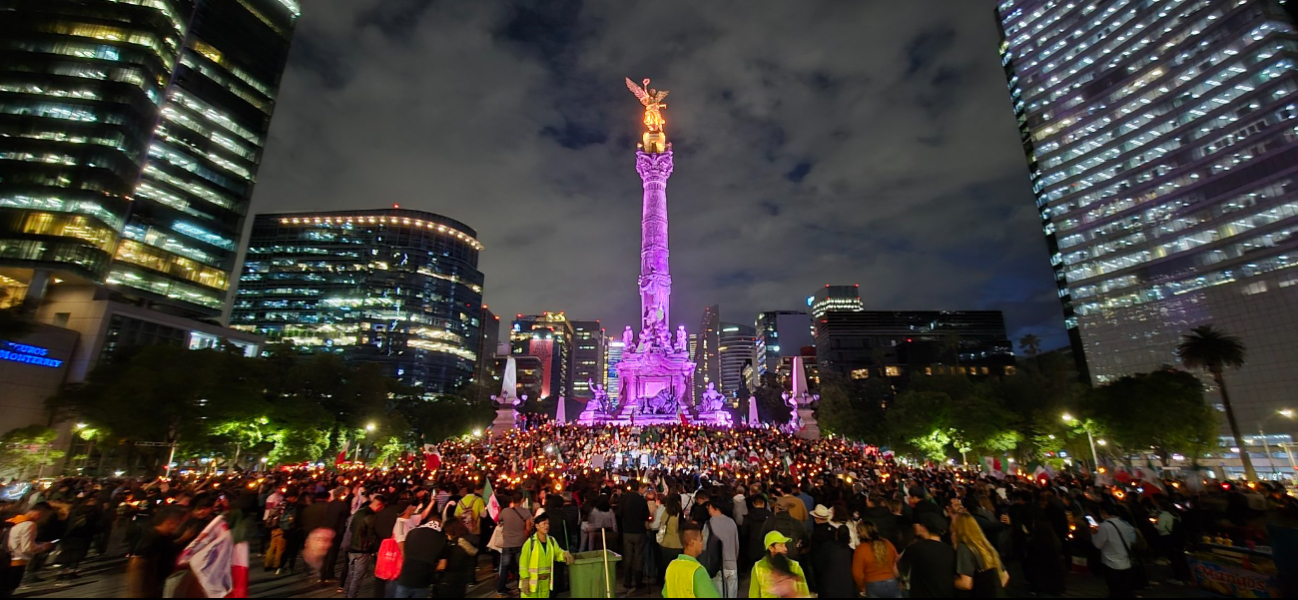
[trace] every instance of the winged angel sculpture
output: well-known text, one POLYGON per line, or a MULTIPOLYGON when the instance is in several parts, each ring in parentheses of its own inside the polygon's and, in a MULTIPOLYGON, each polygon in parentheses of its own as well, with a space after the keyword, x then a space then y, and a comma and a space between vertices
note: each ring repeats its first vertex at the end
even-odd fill
POLYGON ((663 101, 669 93, 666 89, 661 91, 649 88, 650 78, 643 79, 643 87, 626 77, 626 83, 631 92, 641 101, 645 108, 644 123, 650 132, 661 132, 665 123, 661 111, 667 108, 663 101))

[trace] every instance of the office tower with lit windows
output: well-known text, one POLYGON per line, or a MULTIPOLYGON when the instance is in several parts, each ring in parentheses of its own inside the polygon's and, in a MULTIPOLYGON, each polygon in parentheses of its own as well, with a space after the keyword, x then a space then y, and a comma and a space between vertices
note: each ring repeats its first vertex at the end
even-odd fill
POLYGON ((745 366, 754 364, 757 330, 751 326, 734 323, 722 323, 718 338, 718 347, 720 378, 717 389, 730 397, 735 397, 741 388, 747 387, 743 374, 745 366))
POLYGON ((1001 376, 1015 372, 1013 347, 1007 336, 1003 314, 999 311, 854 311, 828 311, 816 320, 816 342, 815 357, 820 375, 831 373, 853 379, 883 378, 901 385, 913 377, 950 374, 977 376, 1001 376))
POLYGON ((694 378, 695 398, 700 398, 708 383, 713 381, 719 389, 721 384, 720 357, 719 353, 720 315, 719 305, 712 305, 705 308, 698 331, 690 335, 692 347, 691 354, 696 365, 694 378))
POLYGON ((620 363, 625 349, 625 343, 619 339, 613 339, 609 338, 606 365, 605 387, 611 399, 618 400, 620 388, 617 370, 617 364, 620 363))
POLYGON ((110 298, 182 316, 217 320, 228 297, 242 230, 298 11, 296 0, 134 0, 130 1, 10 0, 0 23, 0 278, 11 303, 23 298, 30 306, 78 288, 86 298, 110 298))
POLYGON ((758 382, 768 372, 775 373, 779 371, 782 358, 790 358, 798 356, 803 347, 815 345, 811 319, 805 311, 768 311, 758 315, 755 324, 757 335, 755 346, 756 361, 754 366, 758 382))
POLYGON ((387 209, 256 215, 231 320, 232 327, 264 336, 270 342, 289 342, 298 350, 315 353, 337 353, 350 362, 379 364, 385 374, 430 395, 454 392, 476 376, 479 360, 491 361, 491 356, 481 357, 484 277, 477 267, 481 246, 473 229, 453 219, 419 210, 387 209))
POLYGON ((510 338, 511 354, 535 357, 540 360, 540 376, 541 380, 538 398, 543 399, 560 396, 573 397, 573 386, 571 364, 576 336, 573 324, 563 312, 544 312, 537 315, 518 314, 511 327, 510 338))
MULTIPOLYGON (((123 348, 154 343, 206 348, 223 339, 253 354, 262 340, 221 326, 222 311, 230 294, 240 239, 299 8, 295 0, 9 0, 0 4, 0 260, 0 308, 17 307, 37 325, 26 345, 60 344, 44 349, 64 365, 66 381, 81 381, 94 366, 123 348), (71 348, 58 342, 68 331, 75 334, 71 348)), ((38 391, 0 406, 4 415, 31 415, 0 421, 0 430, 45 420, 38 391)), ((25 375, 0 373, 0 387, 25 375)))
POLYGON ((1298 340, 1298 178, 1298 34, 1295 30, 1295 7, 1278 0, 1111 0, 1075 3, 1041 0, 1006 0, 994 11, 1002 36, 1000 52, 1070 338, 1084 371, 1095 384, 1177 363, 1175 348, 1192 327, 1209 324, 1241 338, 1248 349, 1248 364, 1230 375, 1232 395, 1240 423, 1254 423, 1291 401, 1298 379, 1292 356, 1298 340))
POLYGON ((599 385, 605 385, 605 378, 608 342, 605 332, 600 322, 596 321, 572 321, 574 336, 571 371, 572 375, 572 386, 571 398, 588 399, 594 397, 589 382, 599 385))
POLYGON ((500 318, 491 311, 485 303, 482 307, 482 313, 479 320, 481 325, 480 329, 478 346, 476 352, 478 359, 478 371, 475 377, 477 382, 486 386, 494 393, 499 389, 494 384, 499 376, 496 371, 494 359, 499 345, 499 338, 500 318))
POLYGON ((864 310, 860 296, 859 284, 847 285, 834 285, 826 284, 823 289, 819 289, 811 296, 807 297, 807 305, 811 312, 813 318, 818 318, 828 311, 854 311, 864 310))

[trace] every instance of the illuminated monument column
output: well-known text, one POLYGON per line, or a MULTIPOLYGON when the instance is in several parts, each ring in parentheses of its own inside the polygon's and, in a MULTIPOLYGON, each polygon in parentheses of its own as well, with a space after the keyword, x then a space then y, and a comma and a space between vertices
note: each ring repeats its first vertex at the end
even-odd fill
POLYGON ((667 107, 662 102, 668 92, 648 88, 649 80, 642 87, 627 79, 627 85, 645 107, 644 122, 646 129, 636 155, 636 169, 642 181, 642 236, 639 285, 642 304, 640 328, 638 333, 628 326, 622 336, 625 348, 618 370, 618 406, 593 401, 581 417, 582 422, 612 421, 626 423, 678 422, 683 413, 693 419, 716 424, 728 423, 730 419, 695 406, 693 395, 694 363, 689 360, 687 334, 683 326, 673 331, 670 326, 671 278, 670 274, 666 185, 674 167, 671 146, 666 137, 662 112, 667 107))

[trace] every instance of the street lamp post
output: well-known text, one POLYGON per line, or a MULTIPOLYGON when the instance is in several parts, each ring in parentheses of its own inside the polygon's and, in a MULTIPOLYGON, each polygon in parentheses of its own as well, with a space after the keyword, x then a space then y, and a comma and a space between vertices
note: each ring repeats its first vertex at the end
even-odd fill
MULTIPOLYGON (((1096 446, 1090 427, 1084 422, 1082 422, 1082 428, 1086 431, 1090 448, 1092 453, 1094 469, 1098 472, 1099 467, 1098 458, 1098 454, 1096 450, 1096 446)), ((1062 417, 1065 423, 1071 424, 1078 421, 1069 414, 1065 413, 1062 417)))
MULTIPOLYGON (((1279 416, 1283 416, 1287 418, 1293 418, 1295 412, 1290 409, 1283 409, 1273 414, 1268 416, 1258 423, 1258 432, 1262 440, 1272 474, 1278 473, 1274 464, 1274 460, 1270 450, 1266 434, 1264 431, 1264 425, 1272 418, 1279 416)), ((1291 469, 1293 467, 1291 458, 1291 469)))

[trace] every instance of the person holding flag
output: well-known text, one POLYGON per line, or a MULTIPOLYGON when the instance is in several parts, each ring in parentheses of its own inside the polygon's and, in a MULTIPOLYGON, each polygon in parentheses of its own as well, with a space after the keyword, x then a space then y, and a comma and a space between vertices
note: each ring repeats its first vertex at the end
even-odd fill
POLYGON ((554 588, 554 579, 555 565, 559 560, 571 565, 573 558, 571 554, 562 550, 557 540, 550 536, 550 518, 548 512, 535 517, 535 532, 522 547, 519 565, 519 588, 521 598, 549 598, 554 588))

